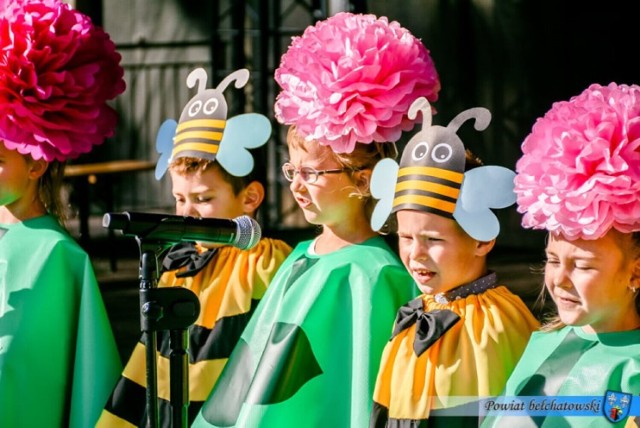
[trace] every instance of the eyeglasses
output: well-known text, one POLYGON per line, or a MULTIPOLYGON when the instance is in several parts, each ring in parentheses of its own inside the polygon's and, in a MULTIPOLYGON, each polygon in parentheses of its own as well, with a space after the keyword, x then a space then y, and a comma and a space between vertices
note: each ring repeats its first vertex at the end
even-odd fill
POLYGON ((282 165, 282 170, 285 177, 289 182, 292 182, 294 178, 296 173, 300 175, 301 179, 307 184, 311 184, 317 181, 318 177, 321 175, 327 174, 340 173, 346 171, 346 169, 335 169, 317 170, 311 167, 301 167, 300 169, 296 169, 295 166, 288 162, 282 165))

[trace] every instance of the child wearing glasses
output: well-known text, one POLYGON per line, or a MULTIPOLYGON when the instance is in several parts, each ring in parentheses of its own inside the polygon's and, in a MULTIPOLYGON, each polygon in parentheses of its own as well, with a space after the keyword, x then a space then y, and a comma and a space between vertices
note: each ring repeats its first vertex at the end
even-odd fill
MULTIPOLYGON (((189 405, 187 423, 191 423, 215 384, 241 334, 279 267, 292 249, 281 240, 263 237, 253 247, 246 250, 229 245, 206 243, 181 242, 173 246, 163 260, 163 274, 158 282, 158 287, 183 287, 194 292, 200 303, 200 313, 193 326, 189 326, 188 365, 189 405)), ((170 158, 161 155, 155 175, 160 179, 168 169, 171 179, 176 215, 200 218, 219 218, 232 219, 244 216, 254 217, 264 199, 264 190, 258 165, 254 168, 253 155, 245 148, 263 145, 272 133, 268 118, 254 113, 238 115, 228 121, 226 132, 240 119, 249 130, 242 133, 242 140, 232 139, 226 134, 220 139, 207 132, 202 123, 226 118, 211 118, 220 111, 205 113, 206 118, 194 113, 203 97, 212 98, 210 89, 198 93, 188 102, 180 119, 180 128, 190 131, 184 139, 181 134, 158 132, 157 146, 163 154, 171 154, 170 158), (230 162, 223 152, 232 149, 235 162, 230 162), (197 130, 189 129, 197 123, 197 130)), ((136 346, 99 420, 98 427, 146 426, 146 345, 140 340, 136 346)), ((158 404, 162 427, 171 422, 170 379, 170 331, 158 332, 157 380, 158 404)), ((246 83, 249 76, 248 70, 238 70, 222 81, 227 83, 233 76, 246 83)), ((188 77, 206 80, 206 71, 195 68, 188 77)), ((175 121, 167 120, 161 129, 174 129, 175 121)), ((220 104, 226 101, 221 93, 216 93, 220 104)))
POLYGON ((557 313, 544 323, 541 331, 535 332, 506 385, 502 402, 523 402, 531 412, 510 413, 492 412, 481 427, 636 427, 640 425, 637 402, 640 392, 640 210, 640 153, 637 148, 640 138, 640 86, 611 83, 605 86, 595 83, 568 101, 556 102, 544 116, 538 119, 522 145, 523 154, 517 164, 516 186, 518 209, 523 214, 523 226, 548 231, 543 289, 556 305, 557 313), (558 403, 556 409, 539 406, 544 401, 558 403))
POLYGON ((416 294, 411 280, 398 258, 387 245, 369 226, 371 203, 369 188, 371 170, 377 161, 395 154, 394 145, 387 142, 397 139, 406 123, 406 110, 415 96, 423 95, 435 100, 439 86, 436 71, 425 47, 398 24, 369 15, 340 13, 307 29, 301 38, 295 38, 275 75, 282 89, 275 106, 277 119, 290 126, 287 135, 289 158, 282 169, 293 196, 309 223, 322 228, 318 238, 299 243, 283 264, 244 333, 220 379, 196 420, 194 427, 226 426, 249 427, 261 426, 362 427, 368 423, 375 376, 397 307, 416 294), (331 99, 318 99, 328 93, 322 84, 334 87, 331 99), (356 50, 349 62, 345 62, 345 47, 356 50), (343 101, 338 100, 339 85, 343 85, 343 101), (337 38, 342 38, 341 43, 328 43, 337 38))

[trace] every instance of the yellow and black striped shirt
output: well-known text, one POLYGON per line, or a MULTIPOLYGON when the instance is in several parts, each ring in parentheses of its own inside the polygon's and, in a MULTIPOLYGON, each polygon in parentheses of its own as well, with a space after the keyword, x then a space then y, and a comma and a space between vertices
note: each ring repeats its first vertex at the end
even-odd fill
MULTIPOLYGON (((159 281, 159 287, 182 286, 194 292, 199 298, 201 309, 198 319, 189 329, 189 423, 193 420, 212 389, 255 308, 277 270, 291 250, 287 244, 278 240, 263 238, 252 250, 244 251, 230 246, 219 248, 211 261, 193 277, 179 278, 175 277, 180 270, 164 273, 159 281)), ((144 426, 146 415, 146 367, 145 346, 142 341, 137 343, 129 360, 98 422, 97 427, 127 427, 144 426)), ((159 407, 161 427, 171 424, 169 360, 170 347, 169 332, 158 332, 157 373, 159 407)))

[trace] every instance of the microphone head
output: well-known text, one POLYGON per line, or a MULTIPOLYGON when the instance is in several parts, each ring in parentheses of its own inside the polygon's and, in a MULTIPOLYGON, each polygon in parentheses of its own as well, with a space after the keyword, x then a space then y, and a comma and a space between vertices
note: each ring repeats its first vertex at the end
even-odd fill
POLYGON ((237 231, 235 239, 232 245, 238 248, 246 250, 253 248, 261 240, 261 229, 259 224, 256 220, 249 216, 243 215, 232 220, 237 224, 237 231))

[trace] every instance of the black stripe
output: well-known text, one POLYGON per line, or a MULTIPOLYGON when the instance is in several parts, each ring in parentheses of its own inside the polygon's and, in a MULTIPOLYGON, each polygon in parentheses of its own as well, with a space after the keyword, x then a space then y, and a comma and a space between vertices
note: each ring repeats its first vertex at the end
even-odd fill
POLYGON ((453 198, 436 192, 427 191, 416 189, 408 189, 395 193, 395 198, 397 198, 406 195, 418 195, 432 197, 436 199, 441 200, 455 204, 457 202, 457 198, 453 198))
MULTIPOLYGON (((225 128, 224 124, 222 127, 216 126, 191 126, 185 127, 184 126, 185 124, 189 124, 194 121, 187 121, 180 124, 183 126, 183 128, 175 134, 178 135, 185 132, 198 131, 206 131, 223 132, 225 128)), ((196 119, 194 120, 198 120, 200 119, 196 119)))
POLYGON ((453 219, 453 213, 443 211, 429 206, 429 207, 423 205, 412 203, 403 203, 393 208, 393 212, 397 212, 401 210, 412 210, 427 211, 443 217, 453 219))
POLYGON ((461 189, 461 183, 434 176, 421 174, 413 174, 399 177, 397 183, 408 181, 412 181, 429 182, 440 184, 457 189, 461 189))
MULTIPOLYGON (((146 426, 147 415, 146 400, 146 389, 140 385, 124 377, 121 377, 104 409, 116 416, 136 426, 146 426)), ((160 398, 158 399, 159 417, 159 426, 164 427, 171 428, 172 414, 171 405, 170 401, 160 398)), ((194 421, 204 402, 202 401, 190 401, 188 409, 188 414, 189 426, 194 421)))
MULTIPOLYGON (((192 364, 202 361, 228 358, 233 350, 259 302, 260 301, 252 298, 250 310, 245 313, 222 318, 215 323, 213 330, 199 325, 192 325, 189 329, 189 362, 192 364)), ((170 332, 166 331, 162 331, 157 333, 158 350, 163 357, 170 358, 170 332)), ((145 346, 144 337, 139 341, 145 346)))
POLYGON ((201 137, 190 137, 190 138, 183 140, 178 143, 174 144, 174 149, 178 148, 183 145, 188 144, 198 143, 209 144, 215 144, 211 142, 219 142, 220 140, 213 139, 201 137))
POLYGON ((114 415, 129 422, 137 426, 141 426, 146 414, 146 389, 142 386, 124 377, 121 376, 107 403, 105 409, 114 415))

